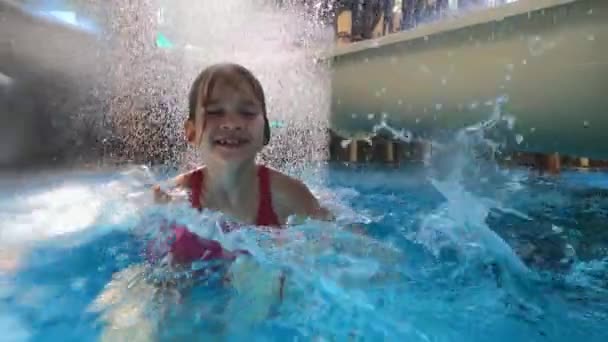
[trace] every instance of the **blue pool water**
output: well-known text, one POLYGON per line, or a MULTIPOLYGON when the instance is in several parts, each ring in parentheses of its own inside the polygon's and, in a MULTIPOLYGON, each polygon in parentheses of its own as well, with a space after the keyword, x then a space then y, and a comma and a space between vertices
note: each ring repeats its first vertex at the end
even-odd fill
POLYGON ((487 341, 490 337, 498 341, 606 341, 608 334, 604 327, 608 317, 608 238, 607 173, 565 173, 558 178, 539 177, 525 170, 499 170, 492 166, 455 177, 441 177, 421 165, 395 169, 322 165, 308 168, 301 175, 316 195, 338 215, 336 224, 309 222, 293 227, 277 243, 269 234, 248 230, 218 236, 215 213, 198 214, 181 205, 158 207, 151 205, 147 188, 163 176, 138 166, 110 172, 47 173, 3 177, 0 219, 0 329, 3 341, 163 340, 358 341, 487 341), (234 267, 235 285, 223 287, 213 281, 191 285, 178 300, 174 291, 153 292, 139 273, 145 241, 164 219, 177 220, 203 235, 217 238, 231 248, 248 248, 255 259, 240 260, 234 267), (284 302, 278 304, 272 291, 279 272, 285 272, 288 278, 284 302), (133 338, 133 330, 142 334, 133 338))

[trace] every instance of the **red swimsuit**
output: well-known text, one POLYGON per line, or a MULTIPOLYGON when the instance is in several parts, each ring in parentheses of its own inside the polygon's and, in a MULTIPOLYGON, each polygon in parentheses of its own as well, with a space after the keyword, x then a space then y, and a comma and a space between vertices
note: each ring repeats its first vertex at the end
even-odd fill
MULTIPOLYGON (((218 259, 233 260, 240 253, 249 253, 246 251, 239 251, 231 252, 224 249, 218 241, 203 238, 190 231, 184 226, 173 225, 171 228, 172 232, 169 239, 174 241, 168 245, 163 243, 160 249, 156 248, 150 248, 148 255, 149 259, 156 260, 165 252, 171 252, 173 262, 179 264, 187 264, 197 260, 207 260, 218 259)), ((270 176, 269 169, 264 166, 259 166, 258 173, 260 196, 256 221, 256 226, 272 226, 276 227, 280 226, 280 222, 273 208, 270 184, 270 176)), ((192 206, 197 209, 202 210, 202 206, 200 202, 201 193, 203 190, 204 171, 200 169, 193 172, 190 177, 190 189, 191 187, 190 199, 192 206)), ((225 226, 223 230, 232 230, 231 225, 225 226)))

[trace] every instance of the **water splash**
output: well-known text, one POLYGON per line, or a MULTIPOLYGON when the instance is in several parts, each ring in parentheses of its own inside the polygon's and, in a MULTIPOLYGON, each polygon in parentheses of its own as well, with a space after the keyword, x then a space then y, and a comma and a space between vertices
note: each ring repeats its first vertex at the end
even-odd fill
MULTIPOLYGON (((270 145, 262 155, 265 160, 275 165, 298 164, 303 160, 322 160, 326 152, 325 130, 330 99, 328 65, 318 62, 317 54, 333 42, 333 30, 326 24, 327 6, 314 8, 287 1, 280 7, 273 1, 244 1, 232 0, 221 2, 197 1, 162 1, 138 0, 127 4, 103 1, 88 2, 77 6, 77 13, 94 17, 99 29, 99 36, 90 36, 87 42, 96 41, 96 46, 64 46, 65 42, 53 41, 57 50, 82 50, 81 56, 96 56, 62 67, 72 78, 64 81, 63 75, 47 75, 55 86, 32 85, 45 108, 54 133, 43 137, 48 143, 28 146, 39 138, 39 134, 27 134, 25 147, 16 152, 30 150, 56 154, 58 161, 97 162, 101 156, 104 162, 167 163, 178 164, 201 161, 186 146, 182 133, 187 110, 186 98, 191 82, 204 67, 217 62, 230 61, 244 64, 260 78, 266 92, 270 119, 285 121, 286 127, 274 129, 270 145), (173 44, 166 50, 155 45, 156 37, 160 34, 173 44), (54 94, 62 93, 67 99, 51 100, 54 94), (62 153, 62 146, 70 153, 62 153)), ((28 96, 16 97, 17 109, 30 110, 24 107, 28 96)), ((35 60, 45 60, 44 55, 35 60)))

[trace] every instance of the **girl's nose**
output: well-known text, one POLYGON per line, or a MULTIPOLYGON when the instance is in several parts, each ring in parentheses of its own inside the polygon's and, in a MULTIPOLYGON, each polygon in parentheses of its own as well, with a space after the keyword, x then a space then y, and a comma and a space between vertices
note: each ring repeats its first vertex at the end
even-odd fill
POLYGON ((243 121, 238 114, 231 113, 227 113, 224 117, 224 119, 221 124, 220 127, 221 129, 232 130, 239 130, 243 129, 243 121))

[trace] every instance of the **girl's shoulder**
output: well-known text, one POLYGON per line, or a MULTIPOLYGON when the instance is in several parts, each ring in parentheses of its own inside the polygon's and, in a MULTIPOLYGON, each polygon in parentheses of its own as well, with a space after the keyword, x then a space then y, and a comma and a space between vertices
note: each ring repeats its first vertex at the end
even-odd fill
POLYGON ((292 215, 300 215, 323 219, 331 216, 329 212, 324 208, 320 204, 316 198, 305 183, 298 179, 274 169, 268 167, 273 204, 281 213, 285 217, 292 215))
POLYGON ((191 182, 193 175, 203 172, 204 172, 205 168, 205 166, 201 166, 186 172, 179 175, 174 178, 172 183, 177 187, 186 188, 190 188, 191 182))

